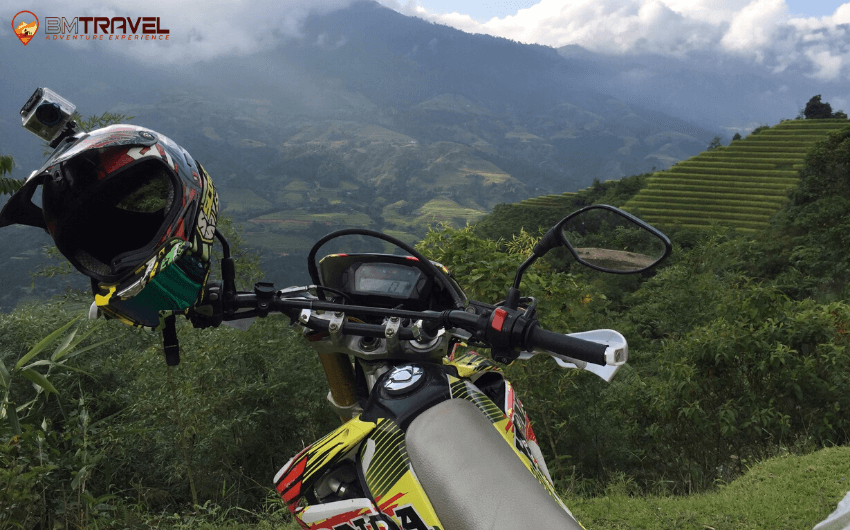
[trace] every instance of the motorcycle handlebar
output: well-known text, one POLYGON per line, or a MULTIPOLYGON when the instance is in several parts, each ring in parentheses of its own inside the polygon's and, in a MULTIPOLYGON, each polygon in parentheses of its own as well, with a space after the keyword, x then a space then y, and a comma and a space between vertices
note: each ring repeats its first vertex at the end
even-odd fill
MULTIPOLYGON (((264 316, 270 312, 281 312, 296 321, 301 310, 341 311, 352 314, 379 316, 393 316, 415 320, 423 320, 451 328, 461 328, 471 333, 480 340, 485 340, 494 346, 507 347, 513 350, 531 351, 538 348, 560 355, 599 365, 606 365, 605 353, 607 349, 605 345, 550 331, 540 328, 536 320, 525 321, 521 312, 512 311, 511 329, 494 326, 492 314, 472 314, 462 310, 452 310, 441 312, 425 312, 358 306, 350 306, 310 299, 258 296, 252 293, 238 293, 229 305, 234 310, 225 313, 224 320, 234 320, 255 316, 264 316), (503 337, 498 346, 492 339, 494 330, 503 337), (254 309, 246 313, 236 313, 235 309, 254 309)), ((385 335, 384 325, 349 322, 344 323, 341 332, 356 335, 380 337, 385 335)), ((323 319, 312 319, 304 325, 319 330, 328 330, 328 321, 323 319)), ((414 335, 410 327, 400 327, 398 338, 402 340, 412 340, 414 335)))
MULTIPOLYGON (((506 341, 505 345, 512 349, 520 348, 527 352, 539 348, 558 355, 603 366, 607 364, 606 359, 607 345, 542 329, 536 320, 526 321, 522 317, 516 319, 513 329, 504 328, 503 324, 494 325, 493 319, 489 317, 484 318, 461 311, 450 311, 443 314, 443 321, 453 327, 459 327, 471 332, 479 337, 483 334, 488 326, 503 332, 506 341)), ((506 318, 506 322, 511 319, 506 318)))
POLYGON ((527 333, 526 347, 528 351, 538 348, 568 357, 599 365, 606 365, 605 353, 607 349, 606 345, 542 329, 534 323, 527 333))

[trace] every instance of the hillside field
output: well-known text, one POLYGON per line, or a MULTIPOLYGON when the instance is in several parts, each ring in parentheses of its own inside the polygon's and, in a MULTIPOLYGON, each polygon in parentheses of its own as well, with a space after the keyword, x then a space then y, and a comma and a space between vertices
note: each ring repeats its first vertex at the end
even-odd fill
POLYGON ((830 133, 848 126, 848 120, 788 120, 732 143, 728 146, 706 151, 649 177, 645 187, 622 207, 661 228, 675 226, 695 228, 713 225, 729 226, 745 232, 755 232, 766 227, 770 218, 787 200, 788 192, 796 186, 807 152, 818 142, 827 138, 830 133))

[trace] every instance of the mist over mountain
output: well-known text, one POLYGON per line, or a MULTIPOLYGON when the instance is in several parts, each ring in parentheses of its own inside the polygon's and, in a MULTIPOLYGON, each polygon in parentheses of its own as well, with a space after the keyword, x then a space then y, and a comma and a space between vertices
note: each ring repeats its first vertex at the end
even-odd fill
POLYGON ((638 104, 698 123, 728 139, 736 133, 745 135, 759 125, 772 125, 782 120, 795 118, 812 96, 822 93, 838 110, 850 100, 850 89, 840 79, 831 81, 815 78, 799 66, 790 66, 779 73, 745 58, 706 52, 691 52, 680 58, 651 54, 614 55, 595 53, 576 45, 558 47, 558 53, 586 71, 589 79, 600 91, 613 94, 629 104, 638 104))
MULTIPOLYGON (((157 128, 176 120, 190 127, 206 116, 178 115, 181 109, 169 109, 171 116, 157 116, 154 107, 164 94, 176 89, 225 102, 233 98, 264 99, 281 124, 267 124, 268 145, 279 144, 298 119, 326 119, 376 123, 416 138, 418 142, 451 141, 474 147, 481 155, 510 164, 526 158, 536 164, 544 157, 545 173, 531 184, 552 190, 583 185, 593 179, 617 177, 669 164, 671 148, 660 152, 656 139, 646 144, 642 139, 672 130, 692 137, 679 154, 691 154, 708 142, 714 133, 637 105, 624 105, 615 95, 598 90, 593 75, 597 69, 583 61, 562 58, 553 48, 525 45, 494 37, 469 34, 402 15, 372 2, 358 2, 344 9, 307 18, 298 38, 285 39, 277 48, 245 57, 223 58, 175 67, 172 57, 159 69, 106 48, 84 51, 44 46, 32 55, 12 54, 10 68, 24 70, 36 61, 41 75, 26 74, 38 84, 48 84, 76 102, 83 113, 114 109, 133 111, 138 123, 157 128), (577 152, 601 161, 574 160, 577 152), (464 97, 462 106, 446 103, 456 96, 464 97), (513 144, 506 138, 524 137, 513 144)), ((31 87, 18 84, 22 101, 31 87)), ((7 145, 20 143, 8 140, 8 129, 0 138, 7 145)), ((172 130, 163 131, 181 141, 188 141, 172 130)))
MULTIPOLYGON (((24 178, 43 160, 43 145, 19 126, 18 109, 37 86, 48 86, 75 103, 84 116, 110 111, 134 116, 133 123, 157 130, 181 144, 206 166, 220 190, 223 208, 244 228, 249 244, 264 251, 267 270, 284 275, 301 265, 306 249, 318 237, 339 226, 366 226, 387 231, 414 242, 429 224, 440 220, 460 224, 479 218, 496 204, 543 194, 579 190, 596 179, 605 180, 664 168, 703 151, 714 136, 741 127, 741 117, 762 105, 793 118, 797 109, 786 105, 793 91, 771 87, 771 78, 755 72, 730 79, 722 74, 726 64, 716 59, 685 62, 658 56, 616 57, 596 54, 574 46, 557 49, 485 35, 474 35, 398 13, 369 0, 304 17, 298 29, 248 53, 180 61, 182 48, 151 42, 143 60, 134 44, 32 42, 25 50, 12 51, 3 40, 2 57, 7 70, 21 73, 0 84, 0 153, 16 157, 15 178, 24 178), (782 108, 763 96, 772 89, 781 95, 782 108)), ((18 270, 36 268, 37 253, 7 245, 0 259, 18 270)), ((25 288, 4 295, 3 305, 15 302, 25 288)))
POLYGON ((537 0, 488 20, 478 21, 459 13, 443 14, 419 6, 416 1, 378 0, 397 11, 472 33, 487 34, 551 46, 562 51, 572 48, 572 57, 581 52, 596 72, 596 86, 632 104, 636 100, 651 107, 663 106, 675 115, 697 121, 710 128, 721 127, 732 132, 745 132, 757 125, 776 122, 796 114, 814 94, 821 94, 837 108, 850 108, 850 39, 850 2, 813 2, 801 13, 799 0, 738 0, 724 3, 713 0, 629 0, 537 0))

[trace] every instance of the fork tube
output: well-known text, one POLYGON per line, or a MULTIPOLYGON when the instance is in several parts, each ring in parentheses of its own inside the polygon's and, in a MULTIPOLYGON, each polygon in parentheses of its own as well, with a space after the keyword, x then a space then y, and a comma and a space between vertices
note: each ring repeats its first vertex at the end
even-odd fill
MULTIPOLYGON (((319 359, 324 369, 330 390, 331 396, 335 404, 340 407, 350 407, 356 404, 357 400, 355 389, 355 374, 351 363, 347 355, 340 353, 319 353, 319 359)), ((337 413, 344 422, 350 420, 352 417, 345 417, 339 410, 337 413)))

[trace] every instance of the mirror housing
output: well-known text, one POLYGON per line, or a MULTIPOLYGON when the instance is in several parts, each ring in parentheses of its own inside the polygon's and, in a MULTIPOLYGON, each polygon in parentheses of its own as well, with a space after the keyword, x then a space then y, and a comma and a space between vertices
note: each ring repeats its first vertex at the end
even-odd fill
POLYGON ((550 232, 555 232, 551 237, 559 239, 561 245, 565 246, 579 263, 596 270, 617 274, 639 273, 654 267, 669 255, 672 249, 671 241, 660 231, 638 218, 617 208, 606 205, 592 205, 577 211, 560 221, 550 232))
POLYGON ((629 213, 609 205, 591 205, 571 213, 550 229, 533 248, 531 256, 518 268, 513 286, 509 289, 504 304, 508 309, 517 309, 520 296, 519 286, 524 272, 531 264, 554 248, 564 245, 579 263, 599 271, 618 274, 638 273, 652 268, 668 256, 672 250, 671 242, 662 232, 629 213), (606 237, 610 238, 606 244, 606 237))

